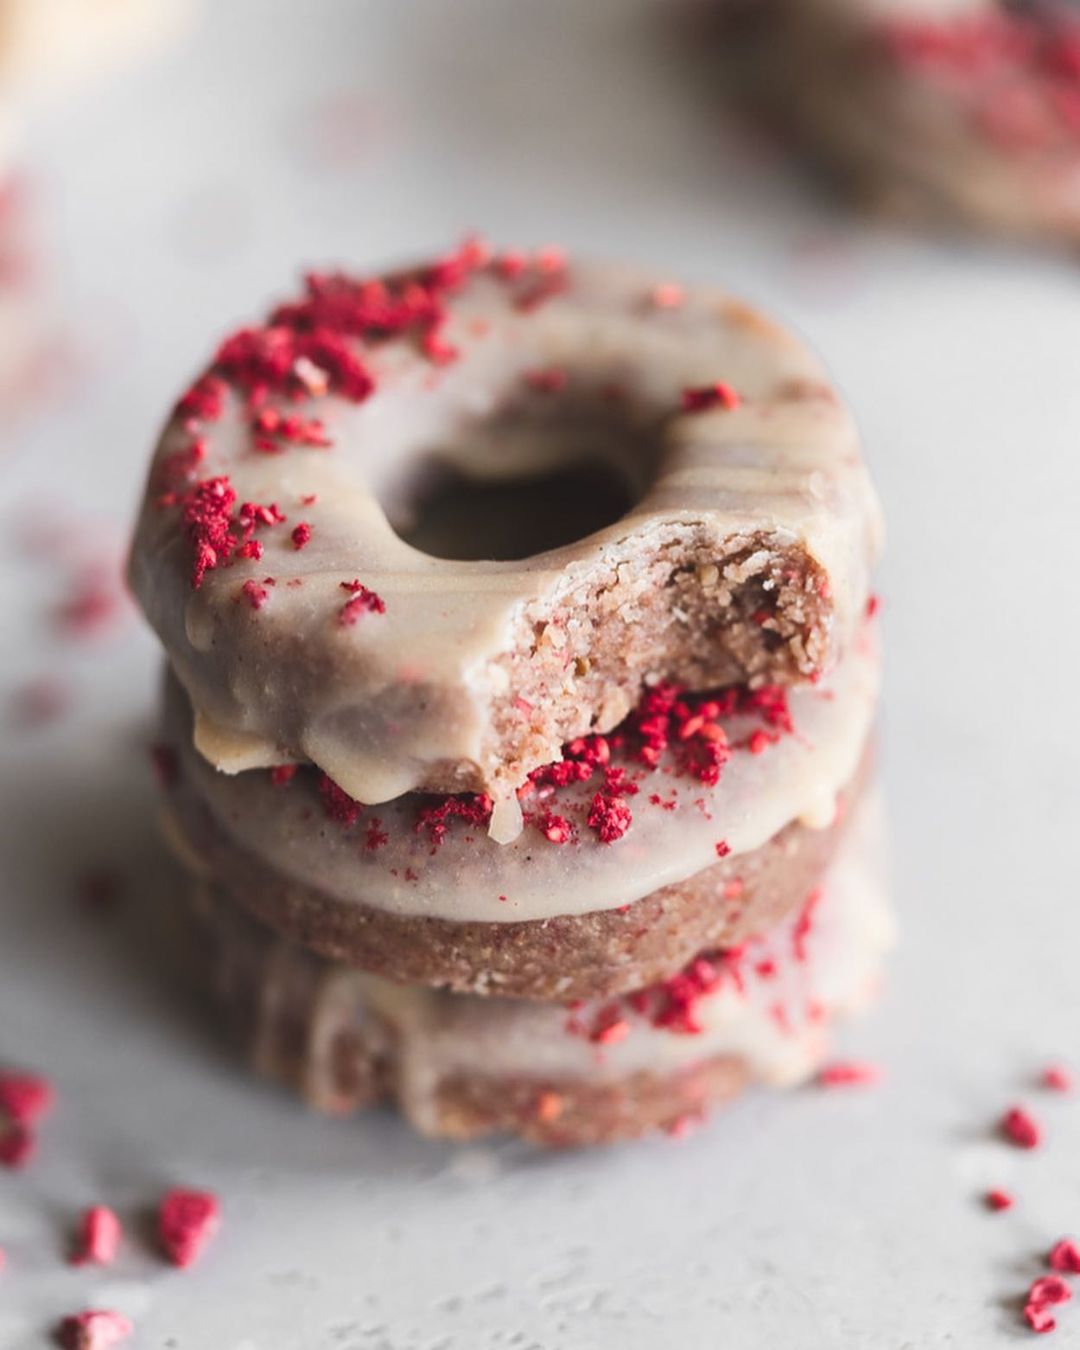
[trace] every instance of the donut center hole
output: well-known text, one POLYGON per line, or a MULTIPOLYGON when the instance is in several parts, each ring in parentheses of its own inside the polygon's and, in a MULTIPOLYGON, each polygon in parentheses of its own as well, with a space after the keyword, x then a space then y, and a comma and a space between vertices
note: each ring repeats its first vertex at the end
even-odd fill
POLYGON ((516 561, 572 544, 620 520, 644 495, 655 476, 659 453, 657 436, 605 411, 563 408, 560 415, 532 420, 497 416, 419 458, 408 481, 381 495, 391 523, 402 540, 433 557, 448 560, 516 561))
POLYGON ((452 560, 514 561, 572 543, 618 520, 634 504, 629 485, 601 461, 579 463, 558 471, 507 481, 484 480, 442 467, 431 471, 413 498, 410 518, 397 532, 406 542, 434 557, 452 560))

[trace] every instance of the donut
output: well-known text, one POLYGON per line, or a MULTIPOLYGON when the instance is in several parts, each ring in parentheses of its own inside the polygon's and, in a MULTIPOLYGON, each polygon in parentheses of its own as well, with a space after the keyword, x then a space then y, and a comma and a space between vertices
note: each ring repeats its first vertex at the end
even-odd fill
POLYGON ((533 999, 605 996, 663 979, 705 946, 727 945, 785 915, 815 883, 843 835, 847 809, 858 800, 867 771, 880 663, 872 618, 865 621, 846 657, 818 684, 793 688, 740 686, 693 696, 668 685, 654 686, 616 731, 570 742, 553 764, 536 769, 518 796, 525 826, 514 841, 501 845, 486 833, 490 798, 410 793, 377 807, 360 806, 316 768, 289 766, 222 775, 193 749, 191 706, 175 678, 168 679, 160 743, 174 766, 164 799, 169 835, 180 851, 219 879, 263 922, 326 957, 401 981, 533 999))
POLYGON ((1014 236, 1080 243, 1080 13, 1067 3, 1009 3, 1004 0, 773 0, 743 27, 738 47, 751 74, 744 81, 752 99, 862 203, 892 216, 963 224, 1014 236))
POLYGON ((803 897, 795 915, 735 948, 705 952, 667 980, 618 999, 567 1005, 482 998, 401 985, 323 960, 282 939, 246 915, 234 896, 219 884, 195 882, 183 917, 192 942, 191 963, 231 1037, 258 1072, 291 1088, 317 1109, 343 1115, 390 1098, 416 1129, 427 1135, 464 1139, 495 1133, 515 1133, 544 1146, 592 1145, 663 1129, 678 1131, 752 1083, 791 1087, 810 1078, 827 1054, 834 1024, 861 1009, 878 989, 882 956, 892 941, 892 920, 868 838, 880 827, 874 806, 868 802, 822 885, 803 897))
POLYGON ((335 273, 311 275, 300 298, 275 307, 266 323, 230 334, 171 415, 153 460, 130 560, 130 582, 195 710, 194 743, 210 763, 229 774, 286 763, 313 763, 354 800, 377 806, 413 792, 489 794, 491 835, 506 843, 522 830, 517 791, 577 737, 611 731, 659 680, 697 691, 731 685, 790 686, 822 679, 852 646, 868 599, 870 571, 879 549, 880 517, 851 419, 815 358, 792 336, 724 292, 608 266, 571 262, 555 251, 495 254, 473 240, 451 255, 414 270, 366 280, 335 273))

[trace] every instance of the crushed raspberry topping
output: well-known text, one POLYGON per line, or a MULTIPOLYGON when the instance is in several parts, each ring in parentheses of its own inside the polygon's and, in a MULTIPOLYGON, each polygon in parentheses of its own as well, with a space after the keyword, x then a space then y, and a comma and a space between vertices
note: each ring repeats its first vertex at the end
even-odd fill
POLYGON ((200 589, 207 572, 227 564, 233 556, 256 559, 262 555, 261 543, 252 537, 256 530, 286 522, 286 517, 275 504, 244 503, 235 512, 236 494, 228 477, 219 476, 197 482, 185 493, 160 499, 164 505, 180 504, 186 532, 193 551, 191 583, 193 589, 200 589))
POLYGON ((686 388, 682 391, 681 402, 683 410, 690 413, 702 412, 715 408, 721 408, 731 411, 737 409, 741 404, 742 400, 739 394, 728 384, 720 382, 704 386, 686 388))
POLYGON ((824 1087, 861 1086, 872 1085, 881 1081, 882 1074, 880 1066, 866 1061, 838 1061, 822 1067, 817 1076, 817 1082, 824 1087))
POLYGON ((1042 1085, 1052 1091, 1067 1093, 1073 1091, 1075 1084, 1075 1078, 1072 1072, 1067 1066, 1060 1064, 1054 1064, 1046 1067, 1041 1076, 1042 1085))
POLYGON ((245 581, 240 589, 240 595, 253 609, 257 610, 263 607, 269 598, 270 592, 266 585, 251 579, 245 581))
POLYGON ((162 1198, 158 1211, 158 1234, 164 1254, 174 1264, 181 1267, 190 1266, 199 1256, 218 1229, 220 1222, 220 1208, 216 1196, 208 1192, 174 1187, 162 1198))
POLYGON ((17 1125, 30 1126, 38 1123, 47 1116, 52 1109, 55 1101, 55 1094, 51 1083, 41 1075, 27 1072, 9 1071, 0 1071, 0 1112, 17 1125))
POLYGON ((298 771, 300 766, 296 764, 284 764, 272 767, 269 771, 271 781, 274 786, 282 787, 291 783, 298 771))
POLYGON ((1062 7, 1030 7, 1027 13, 1007 13, 997 7, 993 12, 940 19, 896 19, 877 26, 873 37, 878 50, 898 68, 935 81, 936 87, 953 92, 973 127, 1006 152, 1036 151, 1080 142, 1080 23, 1062 7))
POLYGON ((364 807, 348 794, 327 775, 321 774, 319 781, 319 792, 325 812, 330 819, 342 825, 350 827, 355 824, 364 807))
POLYGON ((290 536, 295 549, 300 552, 309 542, 312 536, 312 528, 310 524, 306 522, 300 522, 294 528, 290 536))
POLYGON ((1012 1208, 1015 1203, 1015 1198, 1011 1193, 999 1188, 994 1188, 985 1193, 984 1200, 986 1207, 995 1212, 1002 1211, 1012 1208))
POLYGON ((1056 1319, 1047 1305, 1028 1302, 1023 1306, 1023 1318, 1031 1330, 1037 1333, 1048 1333, 1054 1331, 1057 1325, 1056 1319))
POLYGON ((342 589, 350 593, 351 598, 344 603, 338 612, 338 623, 342 626, 353 626, 365 613, 382 614, 386 612, 385 602, 380 597, 357 580, 339 583, 342 589))
MULTIPOLYGON (((751 735, 731 742, 721 720, 732 717, 763 720, 761 752, 795 730, 784 690, 772 687, 727 689, 718 694, 690 694, 671 684, 660 684, 645 691, 634 710, 613 733, 580 736, 563 745, 563 759, 534 770, 518 792, 527 824, 555 846, 577 843, 587 830, 602 844, 613 844, 625 836, 634 821, 634 800, 642 793, 641 781, 654 771, 713 787, 733 754, 757 744, 751 735)), ((478 827, 487 827, 493 806, 488 796, 447 796, 425 797, 418 812, 415 829, 428 835, 434 849, 444 841, 450 821, 459 820, 478 827)), ((364 808, 324 775, 318 783, 326 814, 348 827, 355 824, 364 808)), ((358 581, 340 583, 358 604, 357 613, 383 613, 382 602, 358 581)), ((677 789, 665 796, 654 792, 641 799, 666 812, 680 807, 677 789)), ((725 839, 715 844, 716 857, 725 858, 731 850, 725 839)), ((742 882, 735 881, 729 899, 742 892, 742 882)), ((810 903, 802 919, 808 931, 810 903)))
POLYGON ((75 1248, 70 1261, 75 1265, 91 1264, 108 1265, 115 1260, 122 1235, 121 1224, 114 1211, 104 1206, 93 1206, 83 1214, 78 1230, 75 1248))
POLYGON ((564 817, 544 809, 537 819, 536 824, 541 833, 551 842, 557 844, 569 843, 575 834, 571 822, 564 817))
POLYGON ((65 1317, 58 1328, 58 1339, 63 1350, 110 1350, 131 1336, 134 1328, 129 1319, 116 1311, 94 1309, 84 1311, 65 1317))
POLYGON ((422 806, 418 812, 414 828, 417 833, 426 832, 431 843, 433 854, 440 847, 447 834, 452 820, 459 819, 478 828, 486 828, 490 820, 493 806, 492 799, 486 794, 469 794, 464 796, 448 796, 434 799, 430 804, 422 806))
POLYGON ((1061 1238, 1049 1252, 1048 1263, 1052 1270, 1059 1273, 1080 1274, 1080 1245, 1073 1238, 1061 1238))
POLYGON ((624 836, 632 823, 632 812, 622 796, 599 792, 593 796, 587 819, 588 827, 595 831, 602 843, 612 843, 624 836))
POLYGON ((1028 1149, 1035 1149, 1042 1141, 1042 1130, 1040 1125, 1028 1111, 1021 1107, 1012 1107, 1001 1118, 1000 1127, 1005 1138, 1016 1146, 1028 1149))

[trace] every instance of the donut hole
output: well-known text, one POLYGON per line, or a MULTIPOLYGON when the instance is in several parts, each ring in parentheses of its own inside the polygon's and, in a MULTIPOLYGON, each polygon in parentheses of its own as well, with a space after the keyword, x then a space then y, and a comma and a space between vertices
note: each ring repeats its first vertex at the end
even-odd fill
POLYGON ((514 407, 465 430, 452 441, 417 457, 406 481, 394 483, 380 495, 388 518, 399 538, 430 556, 446 560, 516 561, 571 545, 620 520, 645 494, 655 478, 660 454, 659 438, 650 428, 634 422, 624 409, 557 401, 550 411, 514 407))
POLYGON ((635 501, 629 485, 602 462, 592 460, 549 473, 500 482, 479 479, 444 466, 431 466, 413 497, 408 514, 394 528, 407 543, 434 557, 450 560, 514 561, 570 544, 620 519, 635 501))

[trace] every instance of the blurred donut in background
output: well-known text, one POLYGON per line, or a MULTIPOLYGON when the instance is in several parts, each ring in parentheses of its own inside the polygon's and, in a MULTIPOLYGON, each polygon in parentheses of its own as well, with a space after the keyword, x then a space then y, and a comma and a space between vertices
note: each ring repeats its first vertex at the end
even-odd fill
POLYGON ((756 0, 727 10, 725 33, 741 99, 819 165, 859 204, 890 216, 963 225, 1017 237, 1080 244, 1080 3, 1074 0, 756 0))

